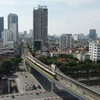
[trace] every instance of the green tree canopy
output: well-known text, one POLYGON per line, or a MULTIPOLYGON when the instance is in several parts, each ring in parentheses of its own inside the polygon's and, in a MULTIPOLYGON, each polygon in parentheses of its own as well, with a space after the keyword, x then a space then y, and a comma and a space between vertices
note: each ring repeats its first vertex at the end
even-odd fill
POLYGON ((32 53, 32 56, 36 57, 36 52, 34 51, 32 51, 31 55, 32 53))
POLYGON ((86 59, 82 62, 87 63, 92 63, 92 60, 88 59, 86 59))
POLYGON ((12 69, 12 64, 11 60, 6 59, 2 61, 0 65, 0 67, 1 71, 6 72, 10 72, 12 69))
POLYGON ((22 55, 18 54, 14 56, 17 58, 21 58, 21 56, 22 55))
POLYGON ((69 61, 67 64, 67 66, 71 66, 72 67, 77 65, 78 64, 74 61, 69 61))

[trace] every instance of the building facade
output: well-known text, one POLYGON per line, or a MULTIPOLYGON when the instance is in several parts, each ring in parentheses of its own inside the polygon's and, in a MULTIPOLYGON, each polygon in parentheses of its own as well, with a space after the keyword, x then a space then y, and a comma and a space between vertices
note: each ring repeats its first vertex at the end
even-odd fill
POLYGON ((13 24, 15 29, 16 28, 15 30, 17 31, 14 33, 16 37, 16 40, 14 41, 18 40, 18 16, 15 14, 10 13, 8 16, 8 29, 10 30, 14 30, 12 29, 13 25, 12 27, 13 24), (15 26, 16 26, 16 27, 15 28, 15 26))
POLYGON ((0 17, 0 39, 2 39, 2 33, 4 29, 4 17, 0 17))
POLYGON ((96 40, 97 36, 96 31, 96 29, 90 29, 89 34, 89 38, 93 40, 96 40))
POLYGON ((34 8, 33 13, 33 41, 34 41, 33 45, 35 49, 40 49, 43 47, 41 46, 46 46, 46 45, 48 41, 48 10, 46 6, 40 6, 39 4, 38 8, 34 8))
POLYGON ((61 39, 61 48, 64 49, 68 49, 72 48, 72 34, 62 34, 61 39))
POLYGON ((78 41, 78 34, 74 34, 74 41, 78 41))
POLYGON ((79 34, 78 35, 78 40, 84 40, 85 39, 85 35, 81 33, 79 34))
POLYGON ((4 29, 3 33, 2 31, 3 37, 3 46, 9 45, 13 44, 13 32, 10 30, 4 29))
POLYGON ((10 29, 13 33, 13 41, 16 42, 18 41, 17 35, 16 31, 17 32, 16 26, 18 25, 15 23, 10 23, 10 29))
POLYGON ((89 41, 89 49, 90 59, 93 61, 100 61, 100 41, 89 41))
POLYGON ((31 39, 33 36, 33 31, 34 30, 30 29, 30 34, 29 32, 31 39))

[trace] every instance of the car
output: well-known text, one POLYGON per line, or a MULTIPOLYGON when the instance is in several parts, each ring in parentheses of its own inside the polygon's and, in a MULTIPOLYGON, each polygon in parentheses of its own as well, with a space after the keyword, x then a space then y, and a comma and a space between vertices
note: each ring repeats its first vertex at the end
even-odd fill
POLYGON ((38 89, 34 86, 36 85, 33 85, 33 89, 35 90, 38 89))
POLYGON ((38 85, 39 89, 41 89, 41 87, 42 86, 38 85))
POLYGON ((36 93, 36 95, 39 95, 39 93, 36 93))
POLYGON ((27 90, 30 90, 30 86, 28 84, 27 86, 27 90))
POLYGON ((33 90, 33 85, 31 85, 30 88, 30 90, 33 90))
POLYGON ((27 84, 26 82, 24 86, 25 90, 27 90, 27 84))
POLYGON ((35 84, 35 88, 38 89, 39 87, 39 85, 37 84, 35 84))

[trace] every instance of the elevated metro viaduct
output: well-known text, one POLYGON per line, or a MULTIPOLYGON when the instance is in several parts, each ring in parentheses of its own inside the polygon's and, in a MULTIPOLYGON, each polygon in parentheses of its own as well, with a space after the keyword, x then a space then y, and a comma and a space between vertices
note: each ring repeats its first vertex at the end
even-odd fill
POLYGON ((29 68, 29 72, 33 74, 40 83, 44 88, 46 91, 51 91, 56 92, 60 90, 66 91, 66 95, 68 96, 68 94, 71 98, 72 97, 74 98, 72 100, 76 99, 74 100, 76 100, 77 97, 77 100, 88 100, 86 98, 81 95, 78 94, 70 90, 70 88, 67 88, 64 84, 63 87, 61 82, 61 85, 59 81, 58 83, 58 81, 54 79, 54 77, 49 74, 45 71, 43 70, 38 66, 33 63, 28 59, 26 57, 26 62, 25 60, 26 66, 29 68))

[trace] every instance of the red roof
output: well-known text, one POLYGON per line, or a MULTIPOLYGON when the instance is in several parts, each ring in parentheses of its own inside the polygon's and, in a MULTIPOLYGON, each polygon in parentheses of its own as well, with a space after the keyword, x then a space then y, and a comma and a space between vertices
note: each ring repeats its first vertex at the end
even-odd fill
POLYGON ((70 52, 66 51, 53 51, 50 53, 57 54, 70 54, 70 52))

